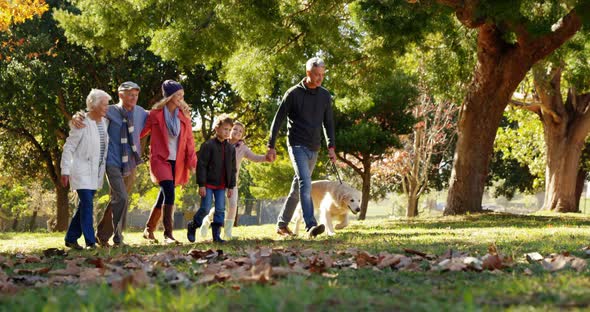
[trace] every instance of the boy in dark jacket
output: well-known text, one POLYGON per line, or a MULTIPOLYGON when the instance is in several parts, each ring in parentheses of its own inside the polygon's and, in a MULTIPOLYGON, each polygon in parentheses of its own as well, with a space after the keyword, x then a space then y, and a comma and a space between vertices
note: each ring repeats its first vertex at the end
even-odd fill
POLYGON ((235 148, 227 141, 233 125, 233 121, 227 114, 223 114, 218 117, 214 127, 216 136, 202 144, 199 153, 197 164, 197 182, 199 186, 199 194, 201 197, 201 204, 192 221, 188 223, 187 230, 187 237, 190 242, 194 242, 196 229, 200 227, 205 216, 207 216, 212 205, 213 197, 215 198, 215 211, 213 221, 211 225, 213 238, 213 242, 224 242, 220 236, 220 229, 224 225, 225 213, 225 198, 226 188, 228 198, 232 197, 232 189, 236 184, 236 169, 235 148))

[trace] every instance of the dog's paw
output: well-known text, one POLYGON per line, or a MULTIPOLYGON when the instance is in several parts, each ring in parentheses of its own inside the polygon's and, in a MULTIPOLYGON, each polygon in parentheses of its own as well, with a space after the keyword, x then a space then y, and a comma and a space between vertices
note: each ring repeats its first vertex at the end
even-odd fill
POLYGON ((327 232, 327 235, 330 236, 334 236, 337 234, 334 232, 327 232))

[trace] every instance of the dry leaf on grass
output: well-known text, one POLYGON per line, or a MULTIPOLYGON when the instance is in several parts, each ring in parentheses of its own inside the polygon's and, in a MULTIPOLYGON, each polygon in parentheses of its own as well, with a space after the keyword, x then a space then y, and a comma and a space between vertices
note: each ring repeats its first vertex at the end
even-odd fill
POLYGON ((80 275, 79 280, 80 284, 88 284, 92 283, 97 282, 97 280, 103 276, 105 272, 105 268, 85 268, 80 271, 80 275))
POLYGON ((51 271, 51 267, 41 267, 43 268, 31 269, 16 269, 12 272, 15 274, 20 275, 20 274, 33 275, 45 274, 51 271))
POLYGON ((19 287, 14 284, 10 281, 9 282, 9 277, 4 271, 0 269, 0 294, 7 294, 5 295, 13 294, 19 291, 20 289, 19 287))
POLYGON ((526 253, 525 256, 526 260, 531 263, 536 262, 538 262, 544 259, 544 258, 540 253, 536 252, 531 252, 533 253, 526 253))
POLYGON ((544 269, 551 272, 557 271, 562 269, 565 268, 568 263, 568 257, 562 256, 564 255, 558 255, 554 257, 545 258, 541 263, 544 269))
POLYGON ((65 276, 72 275, 79 275, 81 268, 77 265, 80 261, 80 259, 75 259, 73 260, 67 260, 63 261, 66 263, 66 268, 64 269, 53 270, 48 272, 51 275, 67 275, 65 276))
POLYGON ((136 270, 130 274, 118 279, 111 282, 111 287, 114 292, 119 293, 125 291, 129 287, 143 287, 149 283, 149 278, 146 272, 142 270, 136 270))

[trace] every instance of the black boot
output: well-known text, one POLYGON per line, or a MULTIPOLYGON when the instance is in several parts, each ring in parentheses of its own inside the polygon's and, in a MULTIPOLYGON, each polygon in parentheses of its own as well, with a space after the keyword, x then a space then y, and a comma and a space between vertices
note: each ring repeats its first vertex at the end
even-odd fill
POLYGON ((194 217, 193 216, 193 220, 188 222, 187 227, 187 239, 191 242, 195 242, 196 238, 195 237, 196 233, 196 229, 200 227, 200 225, 196 222, 194 217))
POLYGON ((212 223, 211 225, 213 240, 215 242, 223 243, 226 241, 222 239, 221 240, 220 233, 221 229, 221 225, 217 223, 212 223))

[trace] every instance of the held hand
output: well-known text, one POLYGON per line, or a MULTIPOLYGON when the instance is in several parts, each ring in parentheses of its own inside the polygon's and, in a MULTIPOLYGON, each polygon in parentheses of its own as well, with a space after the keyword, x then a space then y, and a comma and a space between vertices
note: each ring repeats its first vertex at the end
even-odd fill
POLYGON ((332 147, 328 149, 328 155, 332 163, 335 163, 336 161, 336 157, 335 148, 332 147))
POLYGON ((227 197, 230 198, 232 197, 233 193, 233 189, 228 189, 227 192, 227 197))
POLYGON ((204 187, 199 187, 199 194, 201 197, 205 197, 206 195, 206 188, 204 187))
POLYGON ((190 119, 191 117, 190 108, 183 100, 179 105, 179 107, 182 112, 185 116, 186 117, 190 119))
POLYGON ((267 161, 270 162, 274 162, 276 158, 276 150, 273 148, 271 148, 269 147, 265 156, 267 161))
POLYGON ((83 113, 81 112, 77 112, 72 118, 71 122, 74 127, 78 129, 81 129, 85 127, 84 122, 85 117, 83 113))
POLYGON ((63 175, 62 174, 61 179, 62 186, 67 187, 69 182, 69 176, 67 175, 63 175))

